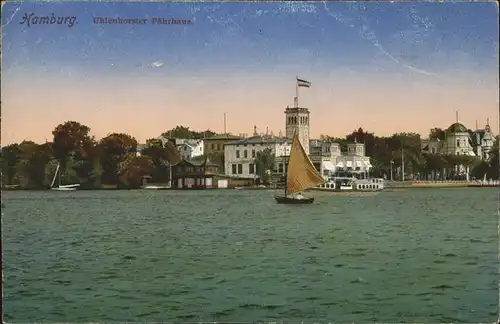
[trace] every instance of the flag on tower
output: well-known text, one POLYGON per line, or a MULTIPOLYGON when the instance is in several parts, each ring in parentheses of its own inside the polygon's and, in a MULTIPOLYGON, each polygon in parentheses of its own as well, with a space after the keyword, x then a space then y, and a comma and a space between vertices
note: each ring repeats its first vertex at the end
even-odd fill
POLYGON ((309 88, 311 86, 311 82, 301 79, 297 78, 297 86, 300 87, 305 87, 309 88))

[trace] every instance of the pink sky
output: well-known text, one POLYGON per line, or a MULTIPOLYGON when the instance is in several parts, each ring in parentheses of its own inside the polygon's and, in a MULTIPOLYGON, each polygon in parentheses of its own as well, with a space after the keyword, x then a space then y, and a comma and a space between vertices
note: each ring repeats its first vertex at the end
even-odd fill
MULTIPOLYGON (((162 76, 158 74, 115 77, 38 75, 23 73, 17 73, 2 77, 2 145, 29 139, 39 143, 52 138, 51 132, 57 124, 71 119, 89 126, 92 134, 99 138, 114 132, 130 133, 141 143, 177 125, 184 125, 196 130, 210 129, 217 132, 223 132, 223 113, 227 112, 227 128, 229 132, 251 134, 255 124, 260 132, 265 132, 266 127, 275 132, 284 131, 284 110, 287 105, 292 105, 295 92, 294 76, 274 73, 264 74, 219 74, 175 78, 162 76)), ((411 75, 404 76, 361 73, 348 70, 339 70, 306 77, 312 82, 312 87, 300 89, 300 105, 309 108, 311 112, 311 131, 313 138, 323 134, 334 136, 344 136, 360 126, 379 135, 389 135, 395 132, 417 132, 426 136, 432 127, 446 127, 455 121, 455 111, 459 110, 460 122, 473 129, 477 119, 481 129, 489 116, 493 132, 498 135, 499 106, 498 75, 492 74, 487 76, 471 74, 439 76, 411 75)))

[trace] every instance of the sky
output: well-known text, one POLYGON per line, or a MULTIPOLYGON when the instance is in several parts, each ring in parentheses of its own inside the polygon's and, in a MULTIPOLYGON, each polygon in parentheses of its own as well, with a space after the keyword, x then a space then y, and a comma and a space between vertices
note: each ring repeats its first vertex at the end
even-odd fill
POLYGON ((499 115, 498 48, 498 5, 485 2, 404 2, 268 2, 231 3, 91 2, 9 2, 2 5, 2 145, 25 140, 44 142, 52 138, 52 129, 70 119, 91 127, 91 134, 99 138, 115 132, 129 133, 142 143, 178 125, 183 125, 195 130, 224 131, 224 113, 228 132, 252 134, 255 124, 259 132, 272 131, 277 134, 285 128, 284 109, 294 103, 296 76, 311 82, 311 88, 299 88, 299 105, 310 109, 311 135, 345 136, 360 127, 381 136, 387 136, 397 132, 415 132, 427 136, 431 127, 445 128, 455 121, 459 110, 459 121, 469 128, 484 127, 488 117, 494 133, 498 134, 499 115), (75 24, 27 24, 24 17, 49 16, 77 18, 75 24), (147 19, 145 24, 94 24, 95 18, 147 19), (191 20, 191 24, 152 24, 152 18, 191 20))

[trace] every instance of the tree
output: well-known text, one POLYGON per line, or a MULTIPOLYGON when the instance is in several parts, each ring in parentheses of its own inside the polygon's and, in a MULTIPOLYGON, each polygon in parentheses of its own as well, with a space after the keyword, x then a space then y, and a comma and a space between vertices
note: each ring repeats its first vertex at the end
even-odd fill
POLYGON ((436 173, 439 172, 440 174, 445 166, 445 161, 444 161, 442 156, 438 154, 425 153, 423 156, 425 163, 425 168, 427 175, 432 174, 432 179, 435 180, 436 178, 436 173))
POLYGON ((142 151, 142 155, 150 157, 152 161, 154 166, 154 170, 152 174, 153 181, 159 182, 163 182, 168 180, 168 169, 167 167, 168 163, 171 159, 169 156, 169 151, 165 148, 160 140, 156 139, 150 139, 146 141, 146 147, 142 151))
POLYGON ((190 130, 189 127, 180 125, 170 130, 163 133, 162 136, 168 138, 194 139, 200 139, 212 137, 216 135, 218 135, 217 134, 209 130, 204 131, 200 132, 190 130))
POLYGON ((2 184, 14 184, 14 178, 16 174, 16 166, 19 162, 21 158, 21 151, 18 144, 12 144, 1 148, 2 170, 2 184))
POLYGON ((144 176, 150 176, 154 169, 154 164, 152 160, 149 156, 137 156, 133 154, 128 153, 118 167, 118 173, 121 184, 128 188, 139 188, 142 184, 142 180, 144 176))
POLYGON ((16 169, 19 183, 22 188, 31 189, 46 187, 50 186, 49 179, 47 179, 45 170, 47 165, 51 158, 51 148, 48 144, 39 145, 31 141, 24 141, 19 145, 20 155, 19 163, 16 165, 16 169))
POLYGON ((346 136, 345 140, 348 142, 354 142, 363 143, 365 146, 365 154, 369 156, 373 156, 374 154, 375 137, 373 133, 366 132, 366 131, 361 128, 361 127, 346 136))
POLYGON ((432 128, 430 131, 429 135, 429 139, 434 140, 445 140, 446 136, 446 132, 443 129, 439 128, 432 128))
POLYGON ((114 133, 107 136, 99 141, 100 162, 102 167, 102 183, 111 184, 117 184, 118 179, 117 177, 119 164, 124 161, 126 154, 135 154, 137 149, 137 140, 133 137, 127 134, 119 133, 114 133))
POLYGON ((391 140, 392 145, 398 147, 393 147, 393 149, 396 149, 397 155, 392 159, 398 160, 402 153, 404 157, 405 161, 405 173, 413 174, 417 172, 419 173, 424 171, 425 165, 425 160, 422 154, 421 145, 421 139, 419 134, 415 133, 396 133, 391 136, 391 140))
POLYGON ((486 176, 487 178, 489 171, 490 173, 490 166, 488 162, 486 161, 481 160, 481 161, 475 164, 472 168, 470 173, 471 177, 475 178, 476 179, 481 180, 486 176))
POLYGON ((500 135, 497 135, 495 139, 494 143, 491 150, 490 149, 489 170, 487 177, 493 179, 499 179, 500 177, 500 168, 499 153, 500 155, 499 147, 500 135))
POLYGON ((71 153, 81 149, 85 142, 89 140, 89 136, 90 128, 75 121, 68 121, 59 125, 53 130, 53 143, 52 145, 55 157, 59 162, 63 170, 65 170, 67 161, 71 153))
POLYGON ((269 171, 274 169, 275 161, 275 155, 273 154, 271 149, 267 148, 262 151, 257 152, 254 161, 256 168, 256 172, 259 177, 263 183, 268 184, 270 179, 269 171))

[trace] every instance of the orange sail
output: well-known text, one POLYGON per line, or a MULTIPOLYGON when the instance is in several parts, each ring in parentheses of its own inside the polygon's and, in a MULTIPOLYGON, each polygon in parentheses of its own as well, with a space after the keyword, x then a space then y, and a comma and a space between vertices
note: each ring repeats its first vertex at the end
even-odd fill
POLYGON ((297 134, 294 134, 292 142, 291 150, 287 168, 287 182, 286 193, 291 194, 299 192, 316 186, 325 183, 325 181, 316 169, 307 155, 301 144, 297 134))

